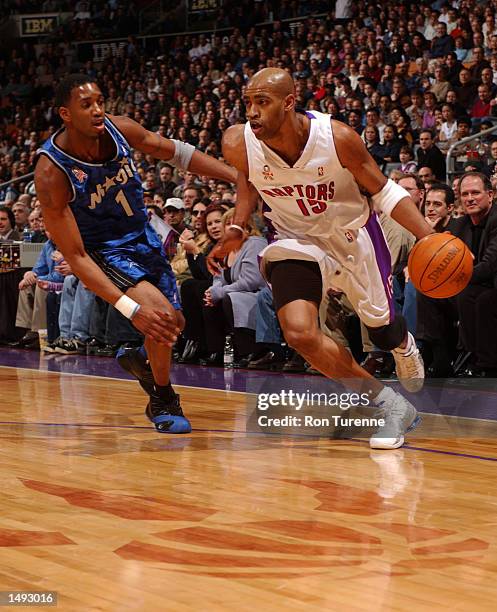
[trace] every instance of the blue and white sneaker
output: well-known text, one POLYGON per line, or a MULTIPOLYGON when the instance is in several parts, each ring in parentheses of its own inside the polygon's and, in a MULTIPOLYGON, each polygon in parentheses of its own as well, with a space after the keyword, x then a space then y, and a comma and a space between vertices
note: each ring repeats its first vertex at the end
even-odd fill
POLYGON ((155 426, 159 433, 179 434, 190 433, 192 429, 190 421, 184 415, 180 403, 180 397, 176 393, 174 400, 168 403, 155 394, 150 396, 150 400, 147 406, 145 413, 148 418, 155 426))
POLYGON ((155 383, 152 371, 145 354, 143 347, 133 348, 123 347, 117 352, 116 359, 121 367, 136 378, 143 389, 149 396, 150 399, 145 412, 146 416, 155 425, 157 432, 175 434, 190 433, 192 429, 189 420, 184 416, 177 393, 172 402, 167 402, 158 396, 155 387, 155 383))

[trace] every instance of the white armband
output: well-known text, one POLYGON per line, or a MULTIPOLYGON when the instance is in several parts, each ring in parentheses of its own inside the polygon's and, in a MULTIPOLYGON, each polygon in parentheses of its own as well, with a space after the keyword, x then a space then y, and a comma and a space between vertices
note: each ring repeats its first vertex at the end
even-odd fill
POLYGON ((140 308, 139 304, 127 296, 123 295, 115 302, 114 306, 121 314, 130 320, 132 320, 140 308))
POLYGON ((374 194, 371 198, 375 212, 382 212, 390 217, 393 209, 402 198, 410 197, 409 192, 389 178, 383 188, 376 194, 374 194))
POLYGON ((192 156, 196 149, 193 145, 175 139, 171 139, 175 146, 175 152, 173 157, 169 160, 167 160, 170 164, 182 170, 187 170, 190 164, 192 156))

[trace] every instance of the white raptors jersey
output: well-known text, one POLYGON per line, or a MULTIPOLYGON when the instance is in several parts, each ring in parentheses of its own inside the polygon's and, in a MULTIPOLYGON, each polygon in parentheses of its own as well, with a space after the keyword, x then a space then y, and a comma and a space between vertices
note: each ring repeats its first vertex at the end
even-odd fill
POLYGON ((264 143, 255 137, 248 122, 245 126, 245 139, 249 168, 249 180, 258 191, 265 203, 263 211, 275 239, 291 238, 305 240, 317 245, 323 250, 340 258, 347 253, 356 251, 355 242, 358 230, 367 223, 370 213, 367 198, 362 195, 352 173, 342 166, 336 152, 329 115, 314 111, 306 113, 310 120, 310 132, 306 146, 297 162, 291 167, 264 143))

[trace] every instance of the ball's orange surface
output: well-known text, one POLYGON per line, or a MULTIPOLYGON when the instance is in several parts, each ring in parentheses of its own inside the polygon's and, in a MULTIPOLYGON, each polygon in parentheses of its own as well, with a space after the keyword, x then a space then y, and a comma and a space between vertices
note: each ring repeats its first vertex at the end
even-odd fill
POLYGON ((408 269, 410 278, 417 290, 430 297, 437 298, 446 298, 455 296, 463 290, 469 282, 473 271, 473 258, 471 252, 462 240, 448 233, 438 233, 426 236, 413 246, 408 261, 408 269))

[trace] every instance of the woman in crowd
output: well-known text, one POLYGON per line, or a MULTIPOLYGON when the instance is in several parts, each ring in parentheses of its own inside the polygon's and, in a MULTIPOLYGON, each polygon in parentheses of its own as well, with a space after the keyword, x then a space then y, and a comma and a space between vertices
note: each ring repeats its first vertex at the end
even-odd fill
POLYGON ((400 149, 403 143, 399 142, 397 135, 397 131, 394 125, 385 125, 383 136, 384 140, 383 147, 384 151, 383 154, 383 158, 384 162, 390 163, 394 163, 399 162, 400 149))
POLYGON ((364 137, 365 143, 369 153, 377 163, 380 167, 384 162, 384 151, 383 147, 380 143, 379 132, 378 128, 375 126, 366 126, 364 133, 364 137))
MULTIPOLYGON (((205 361, 205 365, 222 365, 223 350, 227 334, 233 336, 234 358, 235 363, 242 366, 250 361, 255 345, 257 294, 265 285, 259 269, 258 254, 267 244, 266 240, 259 235, 253 225, 248 223, 244 241, 238 251, 231 252, 225 262, 225 267, 221 274, 214 276, 212 286, 205 290, 203 316, 208 351, 210 355, 205 361)), ((235 209, 230 209, 222 216, 225 228, 231 224, 235 209)))
POLYGON ((193 207, 192 213, 194 230, 199 232, 196 238, 185 233, 180 238, 180 242, 185 252, 192 278, 184 280, 181 286, 181 297, 183 313, 185 318, 185 328, 183 332, 184 346, 182 353, 178 360, 181 363, 188 363, 197 362, 201 355, 206 356, 207 352, 202 311, 205 290, 212 285, 212 276, 207 269, 206 262, 206 256, 222 237, 224 233, 224 226, 222 220, 224 210, 220 205, 212 204, 206 207, 202 202, 197 202, 193 207))

